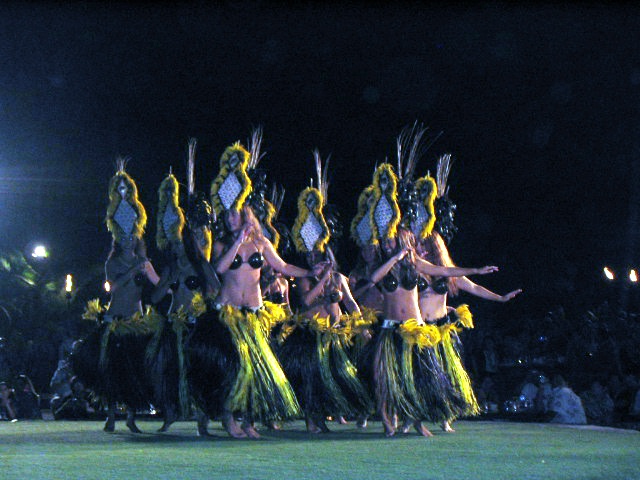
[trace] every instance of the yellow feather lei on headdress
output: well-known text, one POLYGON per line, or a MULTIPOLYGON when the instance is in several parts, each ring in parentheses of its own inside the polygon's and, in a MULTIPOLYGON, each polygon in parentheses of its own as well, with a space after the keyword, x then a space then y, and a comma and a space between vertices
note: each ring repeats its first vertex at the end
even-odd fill
POLYGON ((401 214, 397 199, 397 189, 398 179, 390 164, 386 163, 379 166, 374 173, 373 184, 373 197, 372 206, 369 210, 369 216, 373 238, 373 243, 376 244, 383 239, 394 238, 397 233, 397 229, 400 223, 401 218, 401 214), (376 220, 376 210, 384 197, 386 199, 392 211, 392 215, 386 226, 386 230, 383 235, 376 220), (381 176, 387 176, 388 184, 384 192, 382 189, 381 184, 381 176))
POLYGON ((120 241, 122 236, 131 234, 138 238, 142 238, 147 221, 147 217, 145 209, 138 197, 138 191, 134 180, 125 171, 118 171, 111 179, 109 185, 109 203, 105 220, 108 229, 112 234, 116 241, 120 241), (125 199, 136 213, 137 217, 132 232, 124 232, 115 220, 114 217, 122 199, 121 195, 118 191, 118 186, 122 180, 127 188, 125 199))
POLYGON ((298 252, 307 253, 313 250, 320 252, 324 252, 326 244, 328 243, 330 236, 329 230, 322 213, 322 209, 324 200, 318 188, 308 187, 302 191, 298 198, 298 214, 295 220, 292 230, 292 234, 294 243, 298 252), (322 231, 320 235, 313 245, 312 249, 308 249, 301 234, 302 228, 310 215, 313 215, 320 226, 322 231), (313 207, 310 209, 308 203, 311 199, 314 203, 313 207))
POLYGON ((212 183, 210 193, 212 206, 217 216, 226 211, 219 195, 219 190, 229 175, 235 175, 236 179, 240 185, 241 189, 229 208, 239 212, 251 191, 251 181, 246 172, 250 158, 249 152, 238 142, 234 144, 226 148, 220 160, 220 170, 218 175, 212 183), (235 166, 232 166, 230 161, 235 155, 239 161, 235 166))
POLYGON ((363 218, 368 217, 369 213, 370 205, 374 190, 374 186, 370 185, 361 192, 358 199, 357 210, 356 214, 351 223, 350 230, 352 239, 361 247, 364 246, 357 230, 363 218))
POLYGON ((185 223, 185 217, 183 212, 179 205, 179 185, 177 180, 174 175, 169 174, 162 182, 159 188, 159 203, 157 215, 157 224, 156 239, 157 245, 160 250, 166 249, 171 239, 182 241, 182 233, 185 223), (177 221, 170 227, 169 231, 165 231, 164 222, 164 217, 167 210, 171 205, 177 216, 177 221))
POLYGON ((433 230, 436 220, 434 204, 437 194, 437 186, 435 181, 431 176, 426 176, 419 179, 416 183, 416 188, 419 200, 423 205, 428 215, 428 220, 423 225, 420 232, 420 239, 423 239, 429 236, 433 230))

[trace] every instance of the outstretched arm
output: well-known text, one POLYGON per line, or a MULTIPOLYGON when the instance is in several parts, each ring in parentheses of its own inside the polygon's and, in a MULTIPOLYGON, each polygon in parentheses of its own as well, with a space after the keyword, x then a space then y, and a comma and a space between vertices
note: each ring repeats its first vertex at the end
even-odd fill
POLYGON ((480 298, 504 303, 509 301, 522 292, 522 289, 518 289, 501 296, 477 284, 465 277, 458 278, 457 284, 460 289, 480 298))
POLYGON ((444 267, 435 265, 415 255, 414 254, 414 259, 417 271, 424 275, 446 277, 460 277, 470 275, 482 275, 492 273, 498 271, 498 267, 494 266, 487 266, 480 268, 450 267, 444 267))

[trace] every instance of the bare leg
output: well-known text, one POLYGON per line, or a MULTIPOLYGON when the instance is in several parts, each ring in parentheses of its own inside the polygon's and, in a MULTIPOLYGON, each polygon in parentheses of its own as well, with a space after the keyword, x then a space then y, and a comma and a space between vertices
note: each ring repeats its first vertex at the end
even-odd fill
POLYGON ((312 418, 308 413, 305 418, 307 430, 309 433, 316 434, 321 433, 322 430, 316 424, 312 418))
POLYGON ((441 426, 441 427, 444 432, 451 433, 455 432, 455 429, 452 428, 449 421, 448 420, 444 420, 441 426))
POLYGON ((127 407, 127 416, 126 425, 132 433, 142 433, 142 431, 136 426, 135 421, 135 410, 131 409, 132 408, 127 407))
POLYGON ((238 424, 230 411, 224 411, 222 419, 222 424, 225 429, 230 436, 234 438, 246 438, 247 435, 238 424))
POLYGON ((247 435, 246 436, 252 439, 259 439, 260 437, 259 433, 257 431, 254 426, 253 422, 248 420, 243 421, 243 422, 241 427, 243 432, 247 435))
POLYGON ((425 437, 432 437, 433 435, 422 423, 421 421, 417 420, 414 423, 414 427, 418 434, 425 437))
POLYGON ((391 418, 386 410, 386 403, 382 405, 381 412, 382 421, 384 428, 386 437, 392 437, 395 433, 396 428, 393 419, 393 415, 391 418))
POLYGON ((368 420, 367 416, 359 416, 356 423, 357 427, 363 429, 367 427, 367 420, 368 420))
POLYGON ((173 408, 167 405, 164 409, 164 421, 162 427, 157 431, 164 432, 168 431, 171 424, 175 422, 177 417, 173 408))
POLYGON ((269 421, 264 424, 267 429, 277 431, 281 430, 281 425, 275 421, 269 421))
POLYGON ((318 416, 316 420, 316 424, 320 429, 322 433, 329 433, 330 431, 326 424, 326 420, 324 416, 320 415, 321 416, 318 416))
POLYGON ((412 419, 406 418, 403 423, 402 429, 402 433, 407 434, 410 432, 411 427, 412 427, 414 422, 412 419))
POLYGON ((115 403, 111 402, 108 402, 107 413, 107 418, 103 430, 110 433, 114 432, 115 428, 115 403))
POLYGON ((197 416, 197 432, 198 436, 207 437, 212 436, 208 431, 209 417, 205 413, 198 409, 197 416))

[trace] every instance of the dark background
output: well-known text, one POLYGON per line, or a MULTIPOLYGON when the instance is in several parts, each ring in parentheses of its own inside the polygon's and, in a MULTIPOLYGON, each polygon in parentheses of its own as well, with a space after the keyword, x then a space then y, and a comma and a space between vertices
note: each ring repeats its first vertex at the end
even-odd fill
MULTIPOLYGON (((583 4, 510 6, 503 4, 445 6, 402 3, 391 6, 305 4, 296 8, 257 0, 213 5, 189 1, 174 5, 8 2, 0 9, 0 247, 25 249, 35 239, 49 244, 53 261, 62 271, 80 272, 104 261, 111 241, 103 222, 107 201, 107 186, 117 154, 131 156, 127 170, 138 182, 141 198, 150 215, 147 240, 152 258, 157 186, 170 169, 184 182, 187 138, 198 138, 197 184, 207 192, 225 146, 247 138, 252 127, 263 124, 268 178, 287 187, 283 216, 292 221, 296 197, 313 173, 311 150, 317 146, 323 155, 332 154, 331 201, 340 205, 346 226, 354 213, 358 194, 370 181, 374 163, 394 158, 395 138, 404 126, 418 120, 430 126, 433 134, 443 132, 417 170, 433 170, 437 156, 448 151, 455 157, 450 183, 460 231, 450 247, 455 261, 464 266, 498 264, 502 272, 478 281, 502 293, 520 286, 526 292, 506 307, 489 307, 506 322, 524 315, 542 315, 556 304, 585 309, 613 292, 602 279, 602 266, 609 263, 619 270, 637 263, 640 136, 640 10, 625 5, 601 6, 583 4)), ((353 247, 349 243, 340 252, 345 271, 351 267, 353 247)))

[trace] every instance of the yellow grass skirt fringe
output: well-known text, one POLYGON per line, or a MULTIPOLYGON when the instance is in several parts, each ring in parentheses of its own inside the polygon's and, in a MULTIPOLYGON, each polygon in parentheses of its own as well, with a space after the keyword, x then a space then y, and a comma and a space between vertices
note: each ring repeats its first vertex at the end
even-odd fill
POLYGON ((461 327, 469 328, 473 328, 473 322, 471 313, 467 305, 463 304, 456 308, 455 314, 450 314, 451 322, 443 325, 439 328, 442 339, 436 350, 438 360, 449 378, 453 386, 463 398, 465 405, 463 416, 475 416, 480 414, 480 408, 472 386, 471 380, 464 366, 461 356, 458 334, 461 330, 461 327))
POLYGON ((218 318, 229 330, 234 345, 239 355, 239 371, 234 384, 225 401, 224 409, 249 415, 254 419, 266 422, 291 419, 299 416, 301 412, 295 395, 283 371, 270 346, 266 332, 269 326, 286 318, 286 313, 281 306, 267 301, 257 312, 228 305, 221 307, 218 318))

